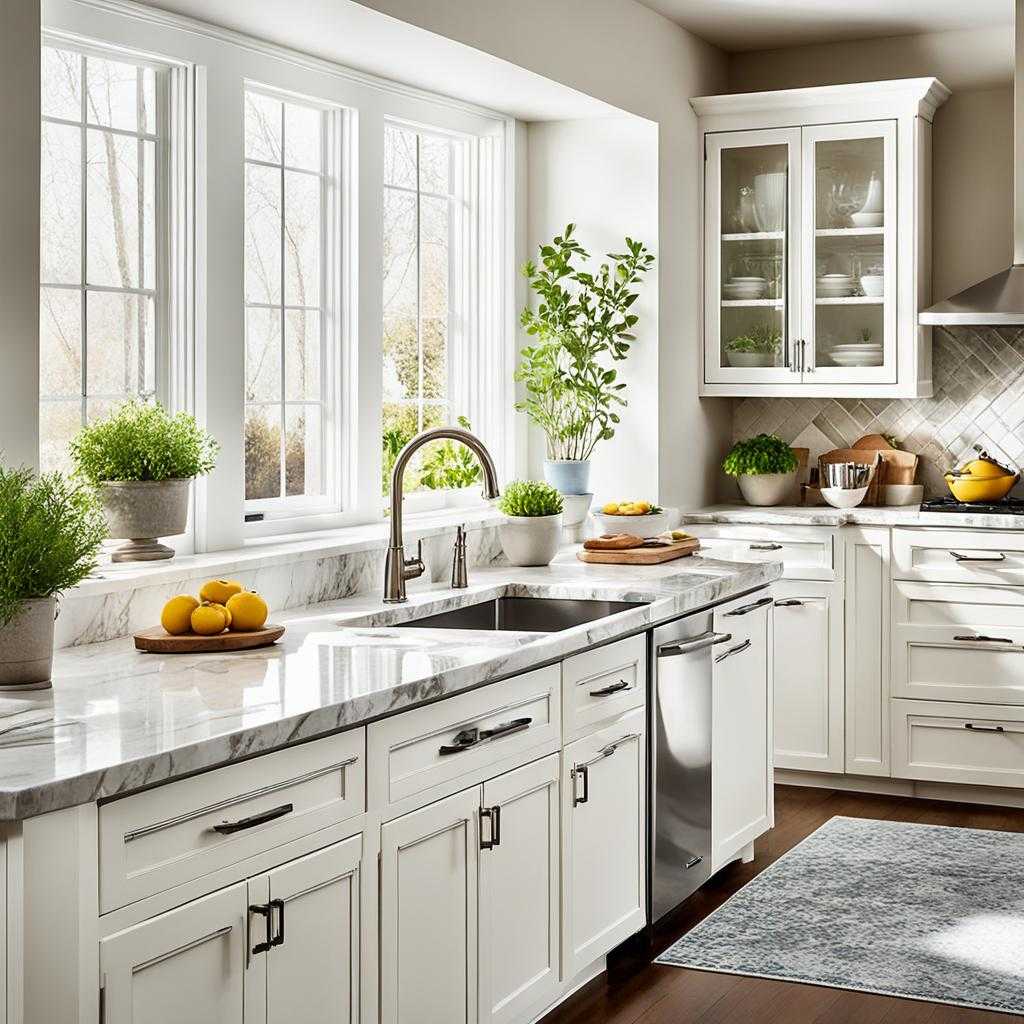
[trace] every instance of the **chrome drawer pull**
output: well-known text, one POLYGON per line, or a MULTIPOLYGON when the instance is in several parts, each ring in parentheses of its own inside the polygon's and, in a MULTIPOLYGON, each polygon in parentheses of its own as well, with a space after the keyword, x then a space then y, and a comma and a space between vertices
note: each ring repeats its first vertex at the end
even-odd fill
POLYGON ((464 729, 458 732, 451 743, 442 745, 438 750, 439 756, 446 756, 459 753, 489 741, 501 738, 528 729, 532 721, 532 717, 522 717, 500 724, 491 729, 482 730, 475 727, 464 729))
POLYGON ((638 732, 625 735, 601 748, 596 755, 585 762, 575 765, 570 773, 573 781, 573 808, 589 801, 589 768, 596 763, 613 755, 624 743, 641 738, 638 732), (577 796, 576 777, 582 777, 583 783, 583 795, 577 796))
POLYGON ((769 597, 764 597, 749 604, 743 605, 728 612, 726 612, 724 617, 742 616, 773 603, 773 599, 769 597))
POLYGON ((480 837, 480 850, 487 850, 499 847, 501 842, 501 809, 499 805, 489 807, 482 807, 479 812, 481 820, 480 837), (488 820, 490 827, 490 839, 484 839, 482 824, 484 819, 488 820))
POLYGON ((132 966, 132 974, 138 973, 148 968, 156 965, 228 934, 232 931, 234 925, 227 925, 215 931, 170 950, 164 952, 150 959, 132 966))
POLYGON ((984 635, 956 635, 952 638, 956 641, 1009 644, 1013 644, 1013 640, 1009 638, 995 637, 984 635))
POLYGON ((777 551, 783 549, 783 544, 772 542, 767 542, 763 543, 749 543, 749 550, 770 551, 777 551))
POLYGON ((744 652, 752 646, 752 642, 748 639, 735 647, 731 648, 716 656, 714 660, 716 664, 722 662, 731 656, 737 654, 744 652))
POLYGON ((673 644, 664 645, 658 648, 656 657, 673 657, 701 650, 711 646, 727 642, 733 638, 731 633, 716 633, 711 630, 691 640, 673 644))
POLYGON ((776 600, 774 604, 775 608, 804 606, 805 602, 797 599, 776 600))
POLYGON ((631 684, 626 679, 620 679, 618 682, 605 687, 589 691, 589 696, 596 698, 607 696, 630 688, 631 684))
POLYGON ((967 555, 950 549, 949 554, 958 562, 1001 562, 1006 560, 1006 555, 1002 552, 993 552, 992 554, 976 555, 967 555))
POLYGON ((965 729, 978 732, 1001 733, 1005 732, 1003 725, 983 726, 968 722, 963 724, 965 729))
POLYGON ((293 812, 294 808, 293 803, 287 803, 266 811, 231 822, 227 821, 211 826, 211 830, 222 835, 229 835, 268 823, 293 812))
POLYGON ((358 755, 353 755, 345 760, 308 772, 296 777, 236 795, 206 806, 124 833, 123 842, 128 843, 171 827, 194 820, 249 800, 254 799, 298 785, 322 776, 343 770, 359 761, 358 755))

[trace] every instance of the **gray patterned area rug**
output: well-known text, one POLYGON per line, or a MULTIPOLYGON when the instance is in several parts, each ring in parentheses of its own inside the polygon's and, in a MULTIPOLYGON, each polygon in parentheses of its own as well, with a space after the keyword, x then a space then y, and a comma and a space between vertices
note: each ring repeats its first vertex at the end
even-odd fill
POLYGON ((765 870, 669 948, 656 962, 686 968, 799 982, 1013 1013, 1024 1013, 1024 834, 840 817, 835 817, 765 870))

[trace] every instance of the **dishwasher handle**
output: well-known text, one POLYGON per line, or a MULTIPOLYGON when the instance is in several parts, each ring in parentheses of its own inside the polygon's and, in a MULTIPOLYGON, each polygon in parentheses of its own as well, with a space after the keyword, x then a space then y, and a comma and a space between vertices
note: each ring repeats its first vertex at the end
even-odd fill
POLYGON ((718 644, 729 642, 733 638, 731 633, 720 633, 710 630, 693 639, 685 641, 668 643, 657 648, 656 654, 658 658, 671 657, 687 654, 702 650, 718 644))

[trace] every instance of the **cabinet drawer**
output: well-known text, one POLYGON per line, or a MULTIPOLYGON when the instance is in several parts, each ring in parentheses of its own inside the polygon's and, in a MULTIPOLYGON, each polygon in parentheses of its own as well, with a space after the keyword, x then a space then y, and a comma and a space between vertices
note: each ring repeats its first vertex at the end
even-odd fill
POLYGON ((981 706, 967 704, 893 699, 891 703, 893 773, 895 777, 916 780, 1020 788, 1024 788, 1024 708, 1008 706, 981 706))
POLYGON ((893 531, 893 575, 894 579, 958 583, 1001 583, 1024 584, 1024 532, 1014 531, 926 529, 920 528, 897 528, 893 531))
POLYGON ((1024 704, 1024 588, 935 584, 901 581, 893 582, 893 696, 919 699, 1007 704, 1024 704))
POLYGON ((457 783, 460 788, 479 780, 495 765, 541 746, 557 749, 561 740, 560 666, 552 665, 371 724, 368 728, 367 742, 371 774, 368 782, 370 804, 375 810, 446 784, 457 783))
POLYGON ((356 729, 247 760, 102 805, 99 809, 100 912, 105 913, 274 848, 289 841, 362 813, 365 809, 365 730, 356 729))
POLYGON ((582 653, 565 660, 562 667, 563 720, 566 737, 571 739, 583 735, 598 725, 635 707, 641 706, 645 703, 647 646, 646 636, 640 635, 582 653))
POLYGON ((733 641, 722 643, 716 650, 716 663, 723 661, 722 654, 734 650, 738 644, 759 639, 763 648, 760 654, 767 656, 765 645, 765 623, 767 614, 766 610, 774 604, 772 593, 767 589, 763 588, 754 592, 722 604, 714 608, 714 632, 731 634, 733 641))
POLYGON ((714 558, 742 562, 782 561, 785 578, 832 580, 841 577, 841 564, 837 567, 834 551, 836 529, 829 527, 813 527, 791 526, 775 527, 760 525, 719 524, 688 524, 684 522, 681 528, 700 538, 703 552, 714 558))

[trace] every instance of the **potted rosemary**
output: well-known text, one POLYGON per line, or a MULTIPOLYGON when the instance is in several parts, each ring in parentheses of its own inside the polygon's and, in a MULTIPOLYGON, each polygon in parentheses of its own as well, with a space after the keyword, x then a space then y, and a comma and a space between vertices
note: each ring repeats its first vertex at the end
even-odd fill
POLYGON ((159 404, 129 401, 106 418, 85 426, 71 441, 70 450, 78 474, 95 488, 107 519, 110 536, 129 540, 112 554, 114 562, 159 560, 174 557, 173 549, 158 542, 158 538, 180 534, 186 530, 190 480, 211 471, 220 445, 186 412, 172 414, 159 404))
POLYGON ((656 259, 641 242, 625 238, 625 251, 610 254, 594 273, 581 268, 590 257, 574 237, 574 224, 569 224, 563 233, 539 248, 539 263, 528 262, 523 271, 539 301, 536 309, 524 309, 520 321, 534 343, 524 348, 515 379, 524 385, 527 397, 517 405, 545 432, 547 445, 544 478, 562 494, 589 494, 590 459, 598 442, 612 438, 620 418, 617 410, 627 405, 614 364, 627 358, 639 318, 632 308, 638 297, 637 287, 656 259))

